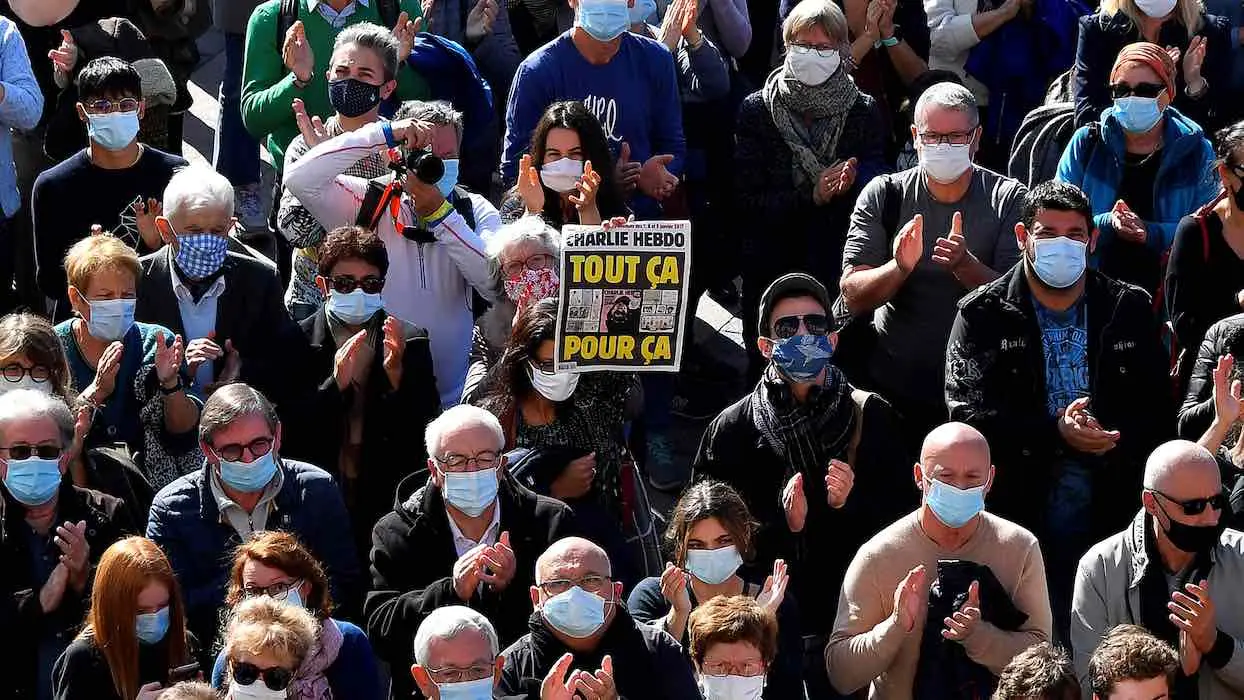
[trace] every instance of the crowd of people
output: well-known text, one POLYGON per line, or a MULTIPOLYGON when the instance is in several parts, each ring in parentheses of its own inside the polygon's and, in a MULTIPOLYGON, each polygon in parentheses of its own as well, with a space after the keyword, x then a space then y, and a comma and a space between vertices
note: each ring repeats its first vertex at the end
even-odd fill
POLYGON ((1244 698, 1244 369, 1244 112, 1244 9, 1228 0, 923 0, 92 0, 1 0, 0 5, 0 626, 0 697, 25 700, 390 699, 697 700, 1244 698), (682 373, 566 371, 556 363, 564 227, 685 219, 693 226, 687 317, 705 294, 738 311, 747 358, 741 393, 714 409, 690 460, 670 449, 681 378, 711 371, 714 356, 686 329, 682 373), (215 27, 223 36, 225 69, 211 166, 181 156, 200 37, 215 27), (270 194, 261 183, 264 151, 276 170, 270 194), (675 503, 667 514, 651 506, 656 491, 675 503))

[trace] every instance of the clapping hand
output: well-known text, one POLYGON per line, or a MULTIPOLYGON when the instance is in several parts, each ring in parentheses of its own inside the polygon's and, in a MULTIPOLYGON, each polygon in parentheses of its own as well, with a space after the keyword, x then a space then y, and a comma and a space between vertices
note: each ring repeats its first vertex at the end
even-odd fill
MULTIPOLYGON (((1199 95, 1205 88, 1202 72, 1203 63, 1207 52, 1207 37, 1197 35, 1190 40, 1187 51, 1183 53, 1182 62, 1182 71, 1188 92, 1194 95, 1199 95)), ((1176 47, 1174 55, 1178 56, 1178 51, 1176 47)), ((1174 94, 1169 98, 1174 99, 1174 94)))
POLYGON ((1058 429, 1065 442, 1076 450, 1090 454, 1101 455, 1114 448, 1120 437, 1120 432, 1104 430, 1098 421, 1088 410, 1090 401, 1089 397, 1080 397, 1072 402, 1064 411, 1058 423, 1058 429))
POLYGON ((177 379, 182 365, 184 354, 184 343, 181 335, 175 335, 171 344, 167 344, 163 331, 156 334, 156 347, 155 368, 157 379, 163 389, 172 389, 169 385, 177 379))
POLYGON ((679 615, 690 613, 692 608, 688 588, 691 576, 668 561, 660 577, 660 587, 663 597, 679 615))
POLYGON ((292 103, 296 123, 307 147, 311 149, 330 138, 328 131, 319 116, 308 116, 303 100, 295 98, 292 103))
POLYGON ((796 472, 784 487, 782 495, 782 502, 788 529, 794 533, 801 532, 805 527, 808 507, 803 485, 803 474, 796 472))
POLYGON ((894 596, 894 615, 900 628, 906 633, 911 633, 915 628, 917 621, 923 618, 928 588, 925 566, 921 564, 910 570, 896 589, 894 596))
POLYGON ((352 384, 359 383, 369 368, 361 357, 364 348, 367 344, 367 330, 360 330, 337 349, 334 358, 334 369, 333 376, 339 391, 346 391, 352 384))
POLYGON ((784 559, 775 559, 773 569, 773 573, 767 577, 761 592, 756 599, 758 604, 776 615, 778 609, 782 602, 789 583, 788 567, 784 559))
POLYGON ((399 43, 399 64, 404 63, 410 56, 416 35, 422 28, 422 18, 417 18, 412 21, 407 12, 403 11, 399 16, 392 32, 399 43))
POLYGON ((978 627, 981 619, 981 613, 979 597, 979 581, 973 581, 969 586, 967 599, 963 606, 951 616, 944 618, 945 627, 942 632, 942 637, 948 640, 963 642, 971 636, 978 627))
POLYGON ((822 205, 828 202, 833 198, 848 192, 854 184, 858 173, 858 161, 854 157, 840 162, 824 170, 820 175, 813 191, 814 203, 822 205))
POLYGON ((1147 234, 1144 222, 1130 208, 1123 200, 1118 200, 1111 211, 1111 222, 1120 238, 1133 243, 1142 244, 1146 242, 1147 234))
POLYGON ((1173 592, 1167 606, 1170 612, 1168 618, 1181 632, 1186 633, 1202 656, 1211 652, 1217 639, 1216 615, 1215 606, 1209 594, 1208 581, 1203 579, 1198 584, 1186 583, 1185 590, 1173 592))
POLYGON ((594 216, 595 220, 599 218, 596 202, 596 198, 601 180, 600 174, 593 169, 590 160, 584 162, 583 174, 576 183, 577 194, 569 194, 569 200, 580 213, 581 220, 584 213, 594 216))
POLYGON ((932 262, 954 272, 966 260, 970 258, 971 254, 966 245, 966 241, 963 232, 963 218, 961 212, 957 211, 953 214, 950 230, 945 237, 939 237, 935 242, 935 246, 931 256, 932 262))
POLYGON ((903 273, 910 273, 923 257, 923 216, 918 214, 905 225, 895 238, 893 246, 893 256, 896 264, 903 273))
POLYGON ((56 535, 53 540, 61 552, 59 559, 60 563, 64 565, 68 576, 68 582, 76 592, 81 593, 85 590, 89 568, 89 545, 86 539, 86 521, 80 521, 76 524, 67 522, 56 528, 56 535))
POLYGON ((287 32, 283 42, 282 51, 283 64, 295 77, 300 83, 308 83, 312 78, 314 67, 314 55, 306 35, 305 26, 300 19, 292 25, 287 32))
POLYGON ((524 203, 526 214, 542 214, 545 204, 545 193, 539 172, 532 163, 531 154, 526 154, 521 157, 518 169, 517 186, 520 197, 524 203))
POLYGON ((135 225, 138 231, 142 243, 152 250, 159 249, 163 244, 162 237, 155 223, 156 219, 163 214, 161 202, 153 198, 149 198, 144 201, 136 201, 132 206, 132 212, 135 217, 135 225))
POLYGON ((833 458, 830 462, 825 478, 825 484, 827 492, 827 500, 829 507, 837 509, 843 507, 853 486, 854 474, 852 468, 847 463, 833 458))
POLYGON ((592 674, 586 671, 577 671, 574 680, 576 691, 586 700, 617 700, 618 696, 614 680, 612 660, 610 655, 604 655, 601 669, 592 674))
POLYGON ((1241 396, 1241 380, 1230 380, 1234 365, 1234 358, 1232 354, 1227 354, 1219 358, 1213 373, 1213 396, 1215 411, 1214 421, 1223 426, 1230 426, 1240 419, 1243 402, 1241 396))
POLYGON ((48 58, 52 61, 54 69, 54 80, 57 86, 63 89, 68 86, 79 56, 79 52, 72 34, 67 29, 61 29, 62 40, 57 49, 49 51, 48 58))
POLYGON ((485 565, 482 556, 489 545, 481 543, 472 548, 465 553, 455 562, 452 573, 452 579, 455 593, 463 603, 468 603, 475 594, 479 586, 485 565))
POLYGON ((468 42, 477 43, 481 41, 492 32, 494 23, 499 11, 497 0, 478 0, 468 15, 466 24, 465 33, 468 42))
POLYGON ((617 179, 625 194, 629 194, 639 185, 641 172, 644 164, 630 160, 631 151, 628 142, 622 142, 616 166, 617 179))
POLYGON ((490 586, 494 591, 502 591, 506 589, 513 579, 517 569, 516 558, 510 544, 510 537, 508 531, 503 531, 500 535, 497 544, 485 547, 480 554, 480 559, 484 566, 479 573, 479 579, 490 586))
POLYGON ((679 183, 678 178, 670 173, 666 167, 675 157, 669 154, 652 155, 642 166, 639 178, 639 186, 642 191, 649 196, 660 201, 670 196, 679 183))
POLYGON ((593 452, 570 462, 550 486, 550 494, 560 500, 574 499, 582 497, 590 491, 596 471, 596 454, 593 452))
POLYGON ((395 391, 399 388, 402 378, 404 354, 407 343, 406 336, 402 329, 401 323, 395 316, 387 316, 383 325, 383 366, 390 383, 391 390, 395 391))
POLYGON ((113 341, 103 352, 97 365, 95 379, 84 393, 97 403, 104 401, 113 393, 124 349, 124 345, 119 341, 113 341))

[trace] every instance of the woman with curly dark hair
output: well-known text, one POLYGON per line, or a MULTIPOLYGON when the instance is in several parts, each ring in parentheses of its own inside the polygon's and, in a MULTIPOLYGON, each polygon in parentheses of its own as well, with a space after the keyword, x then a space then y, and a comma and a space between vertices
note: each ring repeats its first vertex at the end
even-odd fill
POLYGON ((503 222, 509 222, 526 215, 539 215, 555 229, 567 224, 597 225, 616 216, 625 216, 630 212, 624 201, 605 133, 597 118, 580 101, 562 101, 549 105, 533 132, 530 151, 520 160, 517 183, 504 198, 500 211, 503 222))

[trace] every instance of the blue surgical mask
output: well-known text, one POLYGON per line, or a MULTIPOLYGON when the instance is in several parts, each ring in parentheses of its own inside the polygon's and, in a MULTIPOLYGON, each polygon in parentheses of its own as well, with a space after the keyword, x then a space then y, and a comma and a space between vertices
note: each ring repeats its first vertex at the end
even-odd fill
POLYGON ((443 472, 444 480, 444 497, 449 504, 470 517, 478 517, 496 500, 498 488, 497 468, 491 469, 482 469, 472 472, 443 472))
POLYGON ((370 319, 385 306, 381 294, 373 294, 364 292, 361 287, 357 287, 347 295, 331 289, 326 304, 326 310, 339 320, 349 325, 361 325, 370 319))
POLYGON ((815 380, 826 367, 833 353, 833 347, 828 336, 805 334, 775 341, 771 357, 772 361, 782 373, 796 383, 807 383, 815 380))
POLYGON ((629 8, 629 16, 631 24, 646 23, 648 19, 656 14, 657 10, 657 5, 655 0, 635 0, 634 6, 629 8))
POLYGON ((577 24, 596 40, 604 42, 609 42, 626 32, 630 24, 630 12, 626 0, 580 0, 577 24))
POLYGON ((113 112, 105 114, 87 114, 87 124, 88 138, 107 150, 116 151, 124 149, 134 141, 139 131, 139 120, 137 111, 131 112, 113 112))
POLYGON ((1144 133, 1153 128, 1161 118, 1163 111, 1159 108, 1158 97, 1150 98, 1133 96, 1114 99, 1115 115, 1123 129, 1132 133, 1144 133))
POLYGON ((60 488, 62 477, 59 460, 53 459, 44 459, 33 456, 23 460, 8 460, 4 484, 15 500, 28 507, 36 507, 48 503, 60 488))
POLYGON ((305 605, 298 587, 296 586, 289 589, 282 600, 285 603, 296 608, 303 607, 305 605))
POLYGON ((950 528, 961 528, 984 510, 984 494, 987 484, 975 488, 961 489, 934 479, 926 480, 926 487, 924 495, 924 502, 930 508, 937 519, 950 528))
POLYGON ((1086 252, 1087 244, 1064 236, 1035 239, 1033 245, 1034 257, 1032 261, 1033 271, 1042 282, 1054 289, 1065 289, 1076 283, 1083 276, 1087 263, 1086 252))
POLYGON ((730 545, 725 547, 709 550, 688 550, 685 565, 686 571, 702 582, 712 585, 721 584, 733 576, 743 561, 735 545, 730 545))
POLYGON ((190 233, 177 236, 177 246, 175 261, 178 268, 192 279, 197 280, 205 279, 218 272, 223 265, 227 256, 228 246, 228 239, 224 236, 214 233, 190 233))
POLYGON ((220 459, 220 477, 224 484, 235 490, 247 493, 252 493, 260 491, 271 481, 276 472, 275 454, 271 451, 249 463, 233 462, 220 459))
POLYGON ((134 324, 135 299, 112 299, 108 300, 87 300, 90 311, 90 316, 87 320, 88 331, 91 336, 100 340, 115 341, 122 339, 134 324))
POLYGON ((590 637, 604 625, 606 601, 601 597, 586 591, 577 585, 568 590, 545 601, 541 610, 543 617, 553 627, 571 638, 582 639, 590 637))
POLYGON ((444 174, 437 183, 437 188, 444 197, 448 198, 458 183, 459 171, 459 159, 443 159, 444 174))
POLYGON ((494 681, 493 675, 479 680, 454 683, 436 684, 441 700, 492 700, 494 681))
POLYGON ((150 645, 156 644, 163 640, 167 633, 170 621, 168 605, 153 613, 140 614, 136 616, 135 627, 136 635, 140 642, 150 645))

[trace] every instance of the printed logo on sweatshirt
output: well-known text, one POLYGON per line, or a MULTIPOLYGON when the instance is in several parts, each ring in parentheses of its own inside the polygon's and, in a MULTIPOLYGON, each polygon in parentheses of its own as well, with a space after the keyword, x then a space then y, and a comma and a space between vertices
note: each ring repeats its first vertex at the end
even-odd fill
POLYGON ((111 232, 113 236, 120 239, 131 247, 137 249, 141 239, 138 228, 134 207, 141 205, 145 198, 140 194, 127 204, 117 216, 118 224, 111 232))
POLYGON ((618 119, 618 108, 616 100, 610 97, 588 95, 582 102, 601 124, 606 135, 609 140, 618 143, 623 141, 622 136, 615 133, 618 119))

